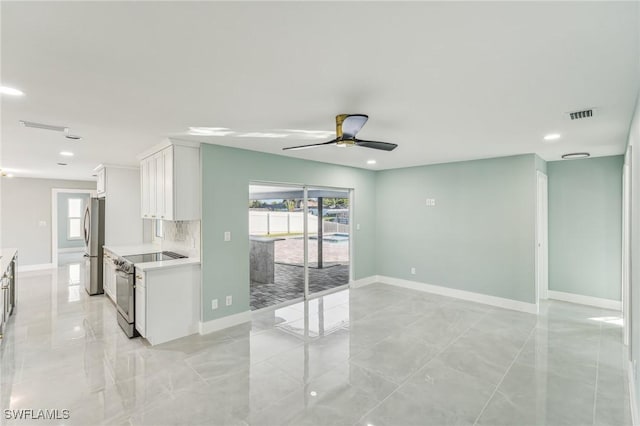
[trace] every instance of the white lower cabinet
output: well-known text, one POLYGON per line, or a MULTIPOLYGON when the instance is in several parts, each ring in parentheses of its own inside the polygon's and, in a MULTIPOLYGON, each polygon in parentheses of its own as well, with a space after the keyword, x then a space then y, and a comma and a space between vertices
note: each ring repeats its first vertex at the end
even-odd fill
POLYGON ((145 275, 143 272, 136 270, 135 289, 135 327, 142 337, 146 337, 146 300, 145 275))
POLYGON ((165 267, 145 270, 144 266, 136 269, 135 300, 135 326, 138 331, 150 344, 154 345, 197 333, 200 316, 200 264, 187 264, 178 266, 165 267))
POLYGON ((103 288, 106 295, 115 303, 116 301, 116 269, 113 260, 118 257, 105 250, 103 258, 103 288))

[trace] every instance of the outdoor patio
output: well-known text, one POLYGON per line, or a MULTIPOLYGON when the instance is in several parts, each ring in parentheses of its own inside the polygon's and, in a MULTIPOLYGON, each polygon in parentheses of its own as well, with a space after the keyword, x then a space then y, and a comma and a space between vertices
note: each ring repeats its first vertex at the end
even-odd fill
MULTIPOLYGON (((290 237, 275 243, 275 282, 266 284, 251 282, 251 309, 255 310, 303 297, 304 293, 304 241, 302 236, 290 237)), ((318 248, 317 240, 309 240, 309 290, 311 294, 348 284, 349 280, 349 245, 347 241, 339 242, 323 241, 323 268, 317 268, 317 258, 318 248)))

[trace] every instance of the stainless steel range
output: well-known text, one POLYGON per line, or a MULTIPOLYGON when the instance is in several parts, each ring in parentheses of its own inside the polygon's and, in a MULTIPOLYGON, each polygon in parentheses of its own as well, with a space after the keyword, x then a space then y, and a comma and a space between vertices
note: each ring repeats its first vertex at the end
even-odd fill
POLYGON ((165 251, 155 253, 124 256, 114 260, 114 264, 116 268, 116 305, 118 312, 118 323, 130 339, 139 335, 135 329, 135 264, 159 261, 173 260, 188 257, 172 252, 165 251))

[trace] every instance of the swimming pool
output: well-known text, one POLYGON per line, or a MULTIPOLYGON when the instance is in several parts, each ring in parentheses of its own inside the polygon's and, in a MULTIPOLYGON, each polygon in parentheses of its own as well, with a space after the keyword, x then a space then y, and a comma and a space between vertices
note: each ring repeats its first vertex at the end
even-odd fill
MULTIPOLYGON (((338 243, 348 243, 349 241, 349 234, 347 233, 333 233, 335 234, 331 234, 325 235, 323 237, 323 241, 327 242, 338 243)), ((310 236, 309 238, 313 240, 318 240, 317 236, 310 236)))

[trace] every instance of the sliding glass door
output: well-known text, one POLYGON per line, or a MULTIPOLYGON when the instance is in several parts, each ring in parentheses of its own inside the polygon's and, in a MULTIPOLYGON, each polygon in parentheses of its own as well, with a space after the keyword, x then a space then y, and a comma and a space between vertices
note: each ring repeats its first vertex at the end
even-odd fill
POLYGON ((348 284, 350 267, 349 261, 350 237, 350 202, 349 190, 325 188, 309 187, 307 196, 309 213, 307 217, 308 225, 307 243, 308 247, 308 289, 310 294, 319 293, 348 284))
POLYGON ((249 228, 251 309, 255 310, 309 297, 348 284, 350 275, 350 219, 351 215, 350 190, 330 188, 255 183, 249 186, 249 228))

